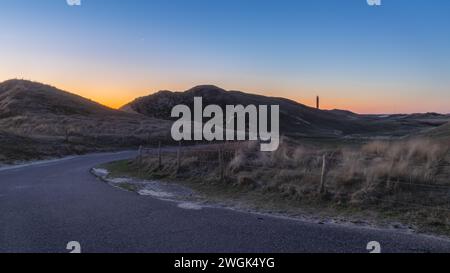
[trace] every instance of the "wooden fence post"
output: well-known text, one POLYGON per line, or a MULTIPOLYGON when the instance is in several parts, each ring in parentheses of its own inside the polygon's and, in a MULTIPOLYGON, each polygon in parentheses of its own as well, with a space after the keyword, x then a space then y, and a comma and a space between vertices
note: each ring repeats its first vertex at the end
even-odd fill
POLYGON ((220 180, 221 181, 223 181, 224 177, 224 169, 223 154, 222 147, 219 146, 218 154, 219 164, 220 180))
POLYGON ((142 154, 143 150, 142 152, 143 149, 142 145, 140 145, 138 151, 138 173, 139 177, 141 175, 142 165, 142 154))
POLYGON ((181 165, 181 141, 180 141, 178 146, 177 155, 177 173, 179 172, 181 165))
POLYGON ((65 143, 69 143, 69 131, 66 127, 65 132, 65 143))
POLYGON ((326 191, 326 159, 326 155, 324 154, 322 158, 322 167, 321 178, 319 192, 320 194, 324 194, 326 191))
POLYGON ((162 158, 161 145, 161 141, 159 141, 158 146, 158 168, 161 169, 162 167, 162 158))
POLYGON ((138 150, 138 154, 139 164, 143 163, 142 162, 142 149, 143 149, 142 145, 140 145, 138 150))

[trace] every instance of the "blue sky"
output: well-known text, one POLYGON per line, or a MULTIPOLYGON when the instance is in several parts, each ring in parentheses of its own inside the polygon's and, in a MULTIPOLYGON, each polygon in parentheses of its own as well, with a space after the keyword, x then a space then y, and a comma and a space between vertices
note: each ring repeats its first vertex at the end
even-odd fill
POLYGON ((215 84, 227 89, 235 89, 268 95, 287 97, 309 105, 313 104, 316 95, 321 95, 325 108, 341 108, 367 113, 424 112, 431 111, 450 112, 450 0, 382 0, 382 7, 371 7, 363 0, 98 0, 83 0, 80 7, 69 7, 64 0, 0 0, 0 81, 16 77, 46 82, 115 107, 125 103, 137 96, 143 96, 161 89, 184 90, 199 84, 215 84))

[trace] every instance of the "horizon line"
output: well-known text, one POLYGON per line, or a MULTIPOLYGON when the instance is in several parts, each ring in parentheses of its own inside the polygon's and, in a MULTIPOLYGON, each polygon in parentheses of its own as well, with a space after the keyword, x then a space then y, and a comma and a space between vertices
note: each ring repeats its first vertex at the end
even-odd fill
POLYGON ((403 115, 426 114, 431 114, 450 115, 450 112, 446 113, 445 112, 431 111, 394 112, 388 113, 390 112, 369 113, 365 113, 348 109, 334 108, 320 108, 318 109, 314 106, 295 99, 290 98, 281 96, 270 96, 258 93, 244 91, 240 90, 230 89, 230 90, 223 88, 216 84, 201 84, 195 85, 185 90, 176 90, 162 89, 151 92, 146 95, 134 97, 134 99, 116 106, 110 105, 101 101, 84 96, 74 91, 70 91, 64 88, 60 88, 55 84, 38 81, 30 79, 20 78, 15 77, 1 81, 0 80, 0 84, 10 81, 16 80, 19 81, 25 81, 49 86, 69 93, 91 101, 108 108, 115 110, 122 111, 121 108, 129 104, 137 99, 142 98, 153 95, 159 92, 164 91, 175 92, 179 92, 183 93, 200 86, 213 86, 223 90, 227 92, 242 92, 246 94, 256 95, 265 97, 270 98, 278 98, 290 100, 296 103, 315 109, 325 111, 347 111, 355 114, 362 115, 370 115, 374 116, 379 115, 403 115))

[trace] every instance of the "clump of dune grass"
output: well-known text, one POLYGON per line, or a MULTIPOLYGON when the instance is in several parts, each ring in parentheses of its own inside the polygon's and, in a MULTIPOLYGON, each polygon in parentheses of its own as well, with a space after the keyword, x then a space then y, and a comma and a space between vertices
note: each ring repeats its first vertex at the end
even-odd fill
MULTIPOLYGON (((435 226, 439 223, 450 231, 449 213, 450 209, 450 166, 449 143, 428 139, 416 139, 389 141, 374 141, 358 146, 344 146, 337 148, 324 148, 317 146, 294 144, 284 138, 278 150, 270 153, 259 151, 258 142, 249 142, 234 144, 211 145, 194 149, 182 149, 180 164, 174 151, 163 154, 163 164, 159 166, 158 157, 154 154, 144 157, 139 163, 147 176, 189 182, 203 187, 214 186, 217 191, 231 190, 233 194, 251 193, 258 196, 263 200, 269 197, 271 202, 275 199, 294 207, 315 204, 373 211, 397 216, 415 224, 435 226), (322 177, 323 159, 324 154, 326 159, 325 180, 325 192, 319 192, 322 177), (218 162, 221 155, 223 163, 218 162)), ((139 164, 136 160, 131 164, 139 164)))
MULTIPOLYGON (((443 165, 449 164, 448 160, 449 148, 447 144, 426 139, 416 139, 403 141, 376 141, 368 143, 358 148, 342 148, 330 150, 298 145, 292 145, 282 142, 278 150, 271 153, 260 152, 254 141, 238 145, 233 145, 232 151, 225 145, 197 149, 183 153, 180 166, 176 163, 175 153, 167 154, 165 162, 157 171, 174 176, 196 174, 202 169, 204 179, 216 179, 219 170, 218 151, 229 152, 223 164, 226 179, 229 184, 237 183, 239 176, 244 175, 255 182, 261 188, 268 188, 272 190, 277 187, 284 190, 287 184, 295 186, 300 192, 294 194, 301 194, 303 188, 317 188, 320 182, 323 164, 323 156, 326 155, 326 185, 327 191, 331 197, 339 194, 340 201, 357 201, 360 192, 372 193, 376 196, 400 184, 406 184, 415 185, 419 184, 432 185, 450 185, 448 180, 442 178, 443 165), (343 192, 347 196, 346 200, 342 200, 343 192)), ((146 169, 155 172, 156 155, 145 157, 143 163, 146 169)))

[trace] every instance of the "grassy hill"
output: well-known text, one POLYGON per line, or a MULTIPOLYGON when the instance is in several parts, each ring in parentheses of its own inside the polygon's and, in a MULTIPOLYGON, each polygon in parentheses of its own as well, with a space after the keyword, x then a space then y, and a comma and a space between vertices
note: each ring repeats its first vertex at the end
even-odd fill
POLYGON ((137 113, 160 119, 170 119, 170 112, 173 106, 180 104, 188 105, 193 110, 193 97, 203 97, 203 105, 214 104, 221 106, 241 104, 245 106, 250 104, 259 105, 280 105, 280 129, 283 134, 293 136, 320 137, 337 137, 352 136, 356 137, 367 136, 403 136, 445 123, 449 117, 437 114, 425 122, 423 115, 412 116, 404 115, 380 116, 374 115, 361 115, 347 111, 339 110, 333 110, 329 111, 312 108, 288 99, 250 94, 238 91, 228 91, 212 85, 202 85, 183 92, 160 91, 148 96, 139 98, 121 108, 121 109, 130 113, 137 113))
MULTIPOLYGON (((129 147, 148 142, 154 142, 158 139, 166 139, 170 126, 170 122, 147 117, 137 114, 132 114, 106 107, 97 103, 51 86, 35 82, 20 80, 11 80, 0 83, 0 131, 4 137, 0 144, 1 148, 0 153, 5 157, 5 151, 11 149, 6 139, 16 139, 16 144, 36 142, 36 151, 28 154, 37 154, 48 155, 38 151, 38 146, 46 144, 49 149, 49 154, 57 155, 118 148, 119 147, 129 147)), ((16 157, 21 158, 19 150, 16 157)))
POLYGON ((450 122, 426 132, 426 135, 434 137, 447 138, 449 138, 450 140, 450 122))

